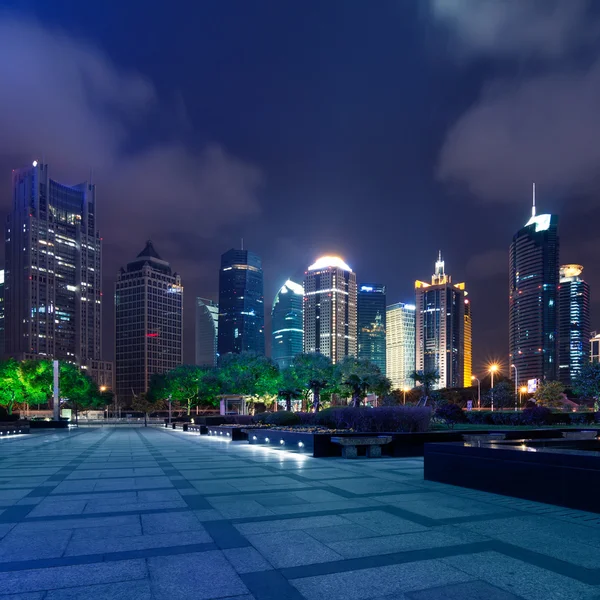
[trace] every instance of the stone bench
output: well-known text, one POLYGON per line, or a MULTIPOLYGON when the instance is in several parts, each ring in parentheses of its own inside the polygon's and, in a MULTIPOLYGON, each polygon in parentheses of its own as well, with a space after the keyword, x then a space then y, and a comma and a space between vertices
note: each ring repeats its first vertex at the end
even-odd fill
POLYGON ((360 446, 366 446, 366 453, 367 457, 372 458, 381 457, 382 453, 381 446, 392 442, 392 436, 375 436, 371 437, 332 437, 331 442, 342 446, 342 457, 349 459, 357 458, 357 448, 360 446))

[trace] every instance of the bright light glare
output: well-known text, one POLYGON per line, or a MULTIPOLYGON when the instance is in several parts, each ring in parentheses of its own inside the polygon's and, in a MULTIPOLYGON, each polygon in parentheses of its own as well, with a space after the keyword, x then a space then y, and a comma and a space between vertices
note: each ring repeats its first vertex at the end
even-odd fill
POLYGON ((490 365, 489 369, 491 372, 495 372, 498 371, 499 367, 497 364, 494 364, 490 365))
POLYGON ((37 167, 38 163, 35 159, 32 164, 32 165, 34 168, 37 167))

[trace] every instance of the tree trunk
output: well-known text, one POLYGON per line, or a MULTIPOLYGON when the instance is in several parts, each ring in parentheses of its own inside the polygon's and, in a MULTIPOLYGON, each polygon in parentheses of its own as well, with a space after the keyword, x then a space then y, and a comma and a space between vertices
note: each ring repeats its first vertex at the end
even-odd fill
POLYGON ((144 416, 144 426, 147 427, 147 414, 145 411, 144 416))
POLYGON ((360 397, 359 393, 355 392, 354 391, 352 398, 352 407, 355 408, 359 408, 360 406, 360 397))
POLYGON ((187 408, 187 416, 190 416, 191 414, 191 399, 188 399, 187 408))
POLYGON ((286 399, 286 411, 291 412, 292 408, 291 404, 291 397, 288 396, 286 399))
POLYGON ((313 391, 313 395, 314 413, 319 412, 320 408, 320 392, 319 390, 315 390, 313 391))

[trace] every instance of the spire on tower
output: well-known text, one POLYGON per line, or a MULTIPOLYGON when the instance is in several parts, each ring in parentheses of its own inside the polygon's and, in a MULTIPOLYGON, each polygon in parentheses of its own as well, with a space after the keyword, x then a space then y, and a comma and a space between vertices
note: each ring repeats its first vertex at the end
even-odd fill
POLYGON ((532 207, 532 217, 533 219, 536 215, 536 194, 535 181, 532 185, 532 202, 533 200, 532 207))

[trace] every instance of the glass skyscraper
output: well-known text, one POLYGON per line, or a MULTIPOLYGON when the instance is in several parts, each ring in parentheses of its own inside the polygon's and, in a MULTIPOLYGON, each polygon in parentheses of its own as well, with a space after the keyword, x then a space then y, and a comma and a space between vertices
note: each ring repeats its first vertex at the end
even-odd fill
POLYGON ((182 326, 183 308, 183 289, 179 274, 173 273, 170 264, 161 258, 154 248, 152 242, 148 241, 145 247, 136 258, 119 271, 115 289, 116 390, 119 401, 128 403, 136 396, 147 391, 151 375, 168 372, 183 362, 182 326))
POLYGON ((58 359, 83 366, 94 360, 101 359, 102 302, 101 241, 96 222, 97 214, 95 186, 87 182, 72 186, 62 184, 50 178, 48 166, 34 161, 31 167, 12 171, 12 207, 6 223, 5 306, 5 351, 7 355, 20 359, 24 357, 58 359))
POLYGON ((451 275, 445 274, 445 264, 440 253, 435 265, 435 271, 430 284, 419 280, 415 282, 416 298, 416 369, 423 371, 437 371, 440 377, 436 388, 454 388, 470 386, 471 382, 464 379, 469 370, 465 364, 465 355, 471 352, 471 308, 467 301, 465 283, 452 284, 451 275), (465 318, 465 309, 468 305, 468 318, 465 318))
POLYGON ((360 285, 358 289, 358 358, 369 360, 378 366, 384 375, 386 371, 386 289, 384 285, 368 283, 360 285))
POLYGON ((347 356, 357 356, 357 291, 356 276, 348 265, 339 257, 323 256, 310 266, 305 274, 304 289, 305 296, 304 309, 304 352, 318 352, 331 359, 334 364, 347 356))
POLYGON ((195 353, 195 361, 196 365, 205 366, 216 366, 217 362, 218 319, 219 315, 218 305, 211 300, 203 298, 197 297, 196 302, 195 353))
POLYGON ((288 367, 295 356, 303 352, 303 302, 304 290, 303 286, 288 279, 276 294, 272 309, 272 357, 281 369, 288 367))
POLYGON ((519 386, 531 380, 549 381, 558 379, 558 310, 559 254, 558 217, 550 214, 536 215, 534 205, 531 219, 514 235, 509 254, 509 343, 510 361, 517 368, 519 386))
POLYGON ((416 308, 414 304, 396 303, 387 307, 386 342, 386 375, 391 380, 393 389, 402 389, 414 387, 414 381, 409 378, 410 373, 415 370, 415 329, 416 325, 415 314, 416 308))
POLYGON ((263 271, 260 257, 254 253, 246 250, 232 249, 222 255, 219 282, 218 355, 222 356, 229 353, 239 353, 249 351, 265 354, 264 323, 263 271))
POLYGON ((565 386, 570 387, 574 379, 581 371, 582 367, 590 361, 590 306, 590 297, 589 286, 580 276, 583 270, 582 265, 568 264, 560 267, 559 293, 559 323, 558 327, 559 347, 559 379, 565 386))

